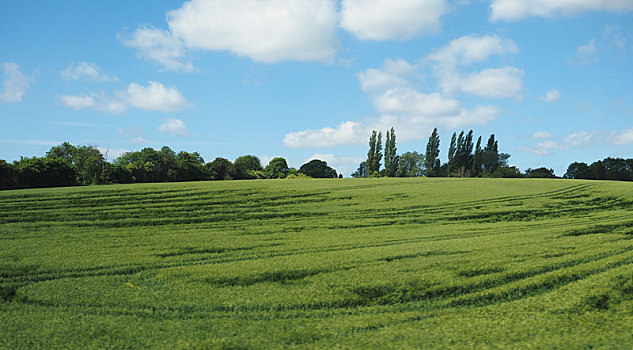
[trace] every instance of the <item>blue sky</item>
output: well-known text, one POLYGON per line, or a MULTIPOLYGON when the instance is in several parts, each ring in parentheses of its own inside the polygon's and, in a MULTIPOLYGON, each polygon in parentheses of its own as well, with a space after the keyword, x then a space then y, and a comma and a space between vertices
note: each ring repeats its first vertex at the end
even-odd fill
POLYGON ((561 176, 571 161, 592 162, 609 156, 633 158, 633 0, 493 0, 487 1, 403 0, 323 0, 63 1, 22 1, 0 2, 0 159, 15 160, 22 156, 42 156, 51 146, 64 142, 100 147, 111 160, 123 152, 167 145, 176 150, 199 151, 207 162, 219 156, 233 160, 240 155, 255 154, 265 163, 274 156, 284 156, 295 168, 312 158, 324 159, 347 177, 366 156, 369 132, 395 127, 399 152, 416 151, 423 153, 433 126, 440 130, 443 163, 452 132, 472 129, 485 140, 493 132, 498 138, 501 151, 511 154, 510 163, 522 169, 546 166, 561 176))

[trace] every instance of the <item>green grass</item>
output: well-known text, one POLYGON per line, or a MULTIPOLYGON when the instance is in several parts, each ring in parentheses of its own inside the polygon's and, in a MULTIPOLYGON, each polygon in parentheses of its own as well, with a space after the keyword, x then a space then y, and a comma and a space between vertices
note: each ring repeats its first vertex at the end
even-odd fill
POLYGON ((106 186, 0 192, 0 348, 294 348, 633 348, 633 183, 514 179, 335 179, 331 180, 278 180, 106 186))

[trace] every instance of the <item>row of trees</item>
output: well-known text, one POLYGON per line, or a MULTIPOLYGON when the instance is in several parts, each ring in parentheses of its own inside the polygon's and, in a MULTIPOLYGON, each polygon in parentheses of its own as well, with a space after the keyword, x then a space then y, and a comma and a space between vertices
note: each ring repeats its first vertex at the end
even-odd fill
POLYGON ((609 158, 594 162, 590 166, 582 162, 575 162, 569 165, 566 172, 563 177, 570 179, 581 179, 606 180, 633 181, 633 159, 609 158))
POLYGON ((190 181, 243 179, 272 179, 300 177, 327 178, 342 177, 323 160, 311 160, 297 169, 289 167, 285 159, 281 157, 273 158, 264 168, 258 157, 250 155, 240 156, 233 162, 227 159, 219 157, 207 164, 197 151, 192 153, 184 151, 176 152, 166 146, 158 150, 148 148, 124 154, 111 163, 106 160, 107 156, 101 153, 97 148, 90 146, 75 146, 69 143, 65 143, 50 148, 45 157, 22 158, 12 164, 0 159, 0 189, 34 188, 116 183, 136 183, 190 181))
POLYGON ((449 176, 462 177, 477 177, 484 176, 507 177, 518 177, 522 175, 515 167, 508 167, 507 161, 510 157, 509 153, 498 153, 498 142, 493 134, 489 138, 486 146, 482 148, 482 137, 477 138, 476 147, 473 142, 473 131, 457 133, 453 133, 449 149, 447 163, 442 164, 439 158, 440 152, 440 138, 436 127, 428 140, 425 155, 414 152, 407 152, 401 155, 397 155, 396 138, 395 131, 392 127, 386 134, 384 157, 384 168, 381 170, 382 148, 382 133, 373 131, 369 140, 369 148, 367 160, 359 165, 357 171, 350 175, 354 177, 375 177, 379 176, 398 177, 409 177, 425 175, 429 177, 445 177, 449 176))

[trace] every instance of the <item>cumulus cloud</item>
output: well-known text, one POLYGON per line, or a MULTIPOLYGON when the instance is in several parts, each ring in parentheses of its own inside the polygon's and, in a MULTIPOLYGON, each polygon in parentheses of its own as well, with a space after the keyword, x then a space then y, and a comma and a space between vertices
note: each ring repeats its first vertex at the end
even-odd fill
POLYGON ((132 107, 147 110, 165 112, 171 112, 185 109, 190 107, 190 103, 186 101, 178 89, 174 87, 167 88, 162 84, 151 80, 146 87, 135 83, 130 83, 125 91, 116 90, 112 96, 108 96, 103 94, 79 95, 64 95, 60 97, 61 102, 67 106, 76 109, 91 109, 113 113, 122 113, 132 107))
POLYGON ((628 12, 633 11, 633 3, 629 0, 575 0, 571 1, 567 0, 492 0, 490 6, 491 12, 490 17, 491 21, 515 21, 524 19, 530 17, 552 17, 562 15, 568 16, 593 11, 628 12))
POLYGON ((453 95, 459 92, 486 98, 511 98, 520 99, 523 87, 522 78, 524 74, 523 70, 509 66, 498 68, 487 68, 478 72, 463 73, 463 68, 475 63, 486 61, 493 55, 503 55, 515 53, 519 50, 515 43, 511 40, 494 35, 490 36, 484 36, 466 35, 451 41, 450 43, 428 55, 426 59, 433 63, 433 73, 444 94, 453 95))
POLYGON ((366 129, 360 122, 346 121, 341 123, 335 128, 327 127, 316 130, 309 129, 297 132, 291 132, 285 135, 283 142, 284 146, 292 148, 322 148, 353 144, 358 144, 363 142, 365 137, 366 129))
POLYGON ((188 136, 189 132, 186 125, 184 121, 174 118, 166 118, 162 124, 158 127, 158 131, 165 133, 168 133, 173 136, 188 136))
POLYGON ((424 94, 412 88, 393 88, 376 97, 374 101, 374 105, 379 112, 391 114, 422 115, 437 117, 455 114, 459 109, 459 104, 456 100, 444 97, 438 93, 424 94))
POLYGON ((464 77, 461 81, 459 87, 461 91, 477 96, 487 98, 516 98, 520 100, 522 88, 522 78, 524 74, 523 70, 513 67, 504 67, 500 68, 491 68, 485 69, 479 72, 471 73, 464 77))
POLYGON ((614 144, 619 145, 628 145, 633 144, 633 126, 632 128, 617 132, 615 132, 613 136, 612 134, 611 140, 614 144))
POLYGON ((31 82, 31 80, 24 75, 20 70, 20 68, 17 64, 10 62, 2 64, 4 76, 2 83, 2 89, 0 92, 0 103, 17 102, 21 102, 31 82))
MULTIPOLYGON (((602 130, 592 131, 577 131, 567 136, 561 141, 550 140, 538 143, 534 148, 526 147, 517 149, 520 151, 528 152, 540 155, 550 154, 555 150, 566 150, 574 148, 585 148, 597 145, 609 145, 624 146, 633 144, 633 127, 628 129, 616 131, 606 131, 602 130)), ((539 133, 535 133, 532 139, 546 138, 544 137, 537 137, 539 133)), ((543 133, 547 138, 551 138, 550 133, 543 133)))
POLYGON ((541 99, 545 102, 548 103, 552 103, 558 101, 561 97, 560 92, 557 90, 550 90, 552 91, 548 91, 541 99))
POLYGON ((467 65, 487 60, 491 55, 498 55, 513 54, 518 51, 517 45, 512 40, 502 38, 496 35, 483 36, 467 35, 453 40, 447 45, 435 51, 427 57, 429 60, 438 64, 451 66, 462 65, 467 65))
POLYGON ((65 69, 60 72, 60 74, 64 79, 71 80, 87 79, 102 82, 114 81, 118 81, 118 77, 114 76, 109 76, 103 73, 99 67, 96 64, 88 62, 77 62, 71 64, 65 69))
POLYGON ((283 61, 304 61, 333 62, 338 46, 338 40, 336 36, 338 17, 335 0, 192 0, 184 3, 182 7, 167 13, 168 31, 151 27, 141 27, 128 38, 121 39, 125 45, 138 49, 139 56, 158 62, 166 69, 192 71, 194 66, 184 58, 189 50, 221 50, 248 57, 257 62, 272 63, 283 61))
POLYGON ((460 69, 473 63, 484 61, 492 55, 517 52, 514 42, 495 36, 467 36, 454 40, 444 47, 437 50, 421 61, 420 65, 431 62, 439 86, 443 92, 423 92, 417 87, 420 76, 416 73, 419 67, 404 60, 386 60, 380 68, 372 68, 358 74, 358 79, 363 90, 368 92, 378 116, 352 121, 345 121, 336 126, 290 132, 285 135, 283 142, 286 147, 297 148, 322 148, 365 143, 372 130, 387 130, 393 126, 397 131, 399 140, 404 142, 418 140, 427 136, 436 126, 451 129, 485 124, 498 118, 501 113, 500 107, 484 104, 477 104, 471 107, 464 106, 451 95, 457 91, 484 98, 521 98, 523 70, 514 67, 488 68, 476 72, 462 73, 460 69), (450 76, 443 74, 442 69, 451 70, 450 76))
POLYGON ((406 61, 401 59, 394 60, 390 59, 386 59, 381 68, 371 68, 358 74, 358 78, 362 89, 366 91, 387 88, 397 86, 397 87, 409 85, 409 78, 415 74, 415 67, 406 61))
POLYGON ((97 107, 97 102, 93 96, 86 96, 68 95, 64 95, 60 97, 63 104, 69 107, 79 110, 87 108, 97 107))
POLYGON ((403 1, 381 0, 341 0, 341 21, 340 26, 362 40, 405 40, 421 34, 434 33, 440 29, 440 17, 448 12, 450 6, 446 0, 407 0, 403 1))
POLYGON ((141 26, 128 37, 119 35, 119 39, 126 46, 137 49, 137 56, 149 60, 157 62, 167 70, 182 71, 190 72, 195 70, 192 62, 186 59, 186 50, 183 41, 170 32, 149 26, 141 26))

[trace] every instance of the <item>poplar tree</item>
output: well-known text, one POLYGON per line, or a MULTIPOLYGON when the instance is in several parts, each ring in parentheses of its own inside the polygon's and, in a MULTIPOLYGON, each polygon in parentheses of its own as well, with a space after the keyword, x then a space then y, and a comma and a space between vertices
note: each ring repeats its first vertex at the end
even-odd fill
POLYGON ((385 149, 385 175, 390 177, 394 177, 397 175, 398 165, 398 159, 397 152, 395 131, 393 127, 389 130, 388 130, 386 134, 385 149))
POLYGON ((439 158, 439 152, 440 140, 436 127, 429 138, 426 149, 425 160, 426 176, 432 177, 439 176, 438 172, 441 165, 439 158))
POLYGON ((383 156, 382 149, 382 133, 380 132, 379 131, 375 146, 374 162, 373 167, 373 172, 378 172, 380 171, 381 161, 383 156))
POLYGON ((477 141, 474 155, 473 160, 472 173, 471 171, 472 176, 477 177, 481 175, 482 169, 482 155, 481 142, 482 138, 480 135, 477 141))
POLYGON ((374 158, 376 149, 377 132, 374 130, 371 135, 369 139, 369 150, 367 154, 367 161, 365 162, 369 173, 370 175, 373 171, 373 166, 375 162, 374 158))
POLYGON ((495 136, 493 133, 489 138, 486 146, 482 152, 482 164, 484 172, 487 176, 491 174, 498 168, 499 164, 498 141, 495 140, 495 136))
POLYGON ((377 133, 373 130, 369 140, 369 148, 367 162, 366 162, 369 175, 379 171, 383 154, 382 153, 382 136, 381 132, 377 133))
POLYGON ((449 148, 448 155, 448 161, 450 164, 455 155, 456 151, 456 139, 457 135, 455 131, 452 136, 449 148))

